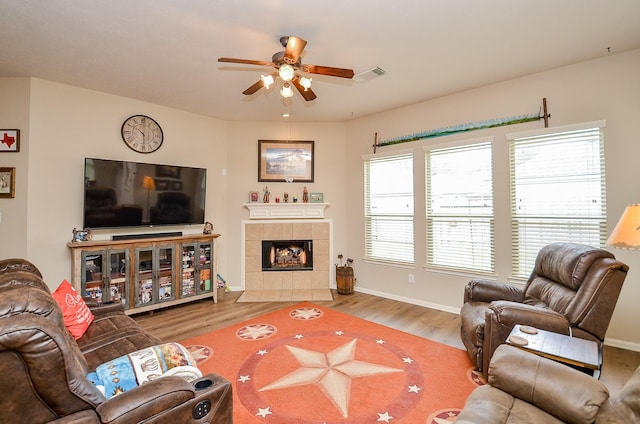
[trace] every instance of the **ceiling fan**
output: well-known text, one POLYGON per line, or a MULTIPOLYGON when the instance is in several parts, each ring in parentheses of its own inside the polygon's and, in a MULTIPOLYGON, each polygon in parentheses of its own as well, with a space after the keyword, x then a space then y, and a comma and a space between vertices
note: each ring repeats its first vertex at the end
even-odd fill
POLYGON ((310 88, 312 79, 299 74, 298 72, 351 79, 354 75, 354 71, 349 69, 306 64, 302 64, 301 55, 307 43, 304 39, 294 36, 281 36, 280 41, 285 50, 273 54, 271 62, 263 61, 220 57, 217 61, 222 62, 275 67, 277 72, 262 76, 258 81, 245 90, 242 94, 251 95, 263 87, 267 88, 274 83, 274 77, 279 76, 284 83, 280 93, 284 98, 293 96, 292 84, 306 101, 313 101, 317 96, 310 88))

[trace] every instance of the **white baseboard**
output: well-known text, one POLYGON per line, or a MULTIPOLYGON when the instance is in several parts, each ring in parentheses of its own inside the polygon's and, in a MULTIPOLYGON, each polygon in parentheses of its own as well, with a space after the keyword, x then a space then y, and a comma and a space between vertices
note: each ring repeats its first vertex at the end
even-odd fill
MULTIPOLYGON (((460 314, 460 308, 457 308, 434 303, 422 301, 415 299, 378 291, 364 288, 356 288, 353 290, 360 292, 407 303, 419 306, 427 307, 433 309, 456 314, 460 314)), ((635 343, 617 339, 605 338, 604 344, 608 346, 633 351, 640 352, 640 343, 635 343)))
POLYGON ((355 288, 354 290, 359 292, 393 300, 400 301, 406 303, 451 313, 458 314, 460 313, 460 308, 457 308, 439 304, 428 302, 422 301, 417 299, 399 296, 385 292, 380 292, 378 291, 360 288, 355 288))
POLYGON ((633 351, 640 352, 640 343, 634 343, 622 340, 605 338, 604 344, 607 346, 633 351))

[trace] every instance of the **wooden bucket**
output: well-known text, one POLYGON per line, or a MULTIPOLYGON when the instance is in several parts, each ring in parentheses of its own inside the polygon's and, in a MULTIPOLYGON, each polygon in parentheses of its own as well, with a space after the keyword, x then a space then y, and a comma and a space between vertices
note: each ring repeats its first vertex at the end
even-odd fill
POLYGON ((353 294, 354 288, 354 272, 352 267, 347 265, 343 266, 336 266, 336 273, 337 293, 339 294, 348 295, 353 294))

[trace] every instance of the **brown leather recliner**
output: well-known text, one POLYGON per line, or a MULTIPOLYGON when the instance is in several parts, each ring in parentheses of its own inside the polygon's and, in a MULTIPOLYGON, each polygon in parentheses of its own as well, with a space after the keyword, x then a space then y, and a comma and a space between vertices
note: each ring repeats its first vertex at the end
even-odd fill
POLYGON ((602 343, 629 266, 615 259, 614 255, 605 250, 575 243, 553 243, 542 248, 537 256, 533 271, 523 289, 506 284, 480 279, 470 281, 465 288, 463 305, 460 312, 461 324, 461 338, 471 359, 482 373, 486 373, 492 355, 496 348, 505 341, 514 326, 519 324, 591 340, 602 343))
POLYGON ((608 390, 602 383, 588 375, 567 366, 508 345, 501 345, 496 351, 491 361, 488 371, 488 384, 475 389, 467 399, 464 408, 456 420, 456 424, 517 424, 528 423, 617 424, 640 424, 640 366, 620 391, 611 397, 608 390))
POLYGON ((65 328, 62 312, 38 272, 14 262, 0 261, 0 269, 6 269, 0 276, 0 394, 0 423, 66 423, 211 423, 232 423, 232 391, 230 383, 221 376, 210 374, 191 382, 176 376, 162 377, 108 399, 85 377, 98 364, 160 341, 146 332, 124 313, 121 305, 108 305, 95 309, 96 318, 84 336, 76 342, 65 328))

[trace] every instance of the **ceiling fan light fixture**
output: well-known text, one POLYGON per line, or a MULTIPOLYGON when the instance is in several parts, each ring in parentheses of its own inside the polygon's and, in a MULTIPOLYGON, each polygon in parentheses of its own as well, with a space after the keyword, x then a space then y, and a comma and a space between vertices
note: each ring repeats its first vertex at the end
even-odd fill
POLYGON ((311 86, 312 78, 301 77, 299 81, 300 85, 305 89, 306 92, 311 86))
POLYGON ((272 75, 261 75, 261 79, 265 88, 265 89, 269 89, 270 86, 274 83, 274 79, 272 75))
POLYGON ((295 71, 294 69, 291 65, 285 64, 281 66, 280 67, 278 71, 279 72, 279 76, 283 81, 287 82, 291 81, 294 77, 295 75, 295 71))
POLYGON ((280 93, 283 98, 289 98, 293 96, 293 91, 289 83, 285 83, 283 86, 283 87, 280 92, 280 93))
POLYGON ((268 89, 272 86, 270 85, 274 83, 273 75, 260 75, 260 79, 262 80, 262 84, 264 85, 264 88, 268 89))

